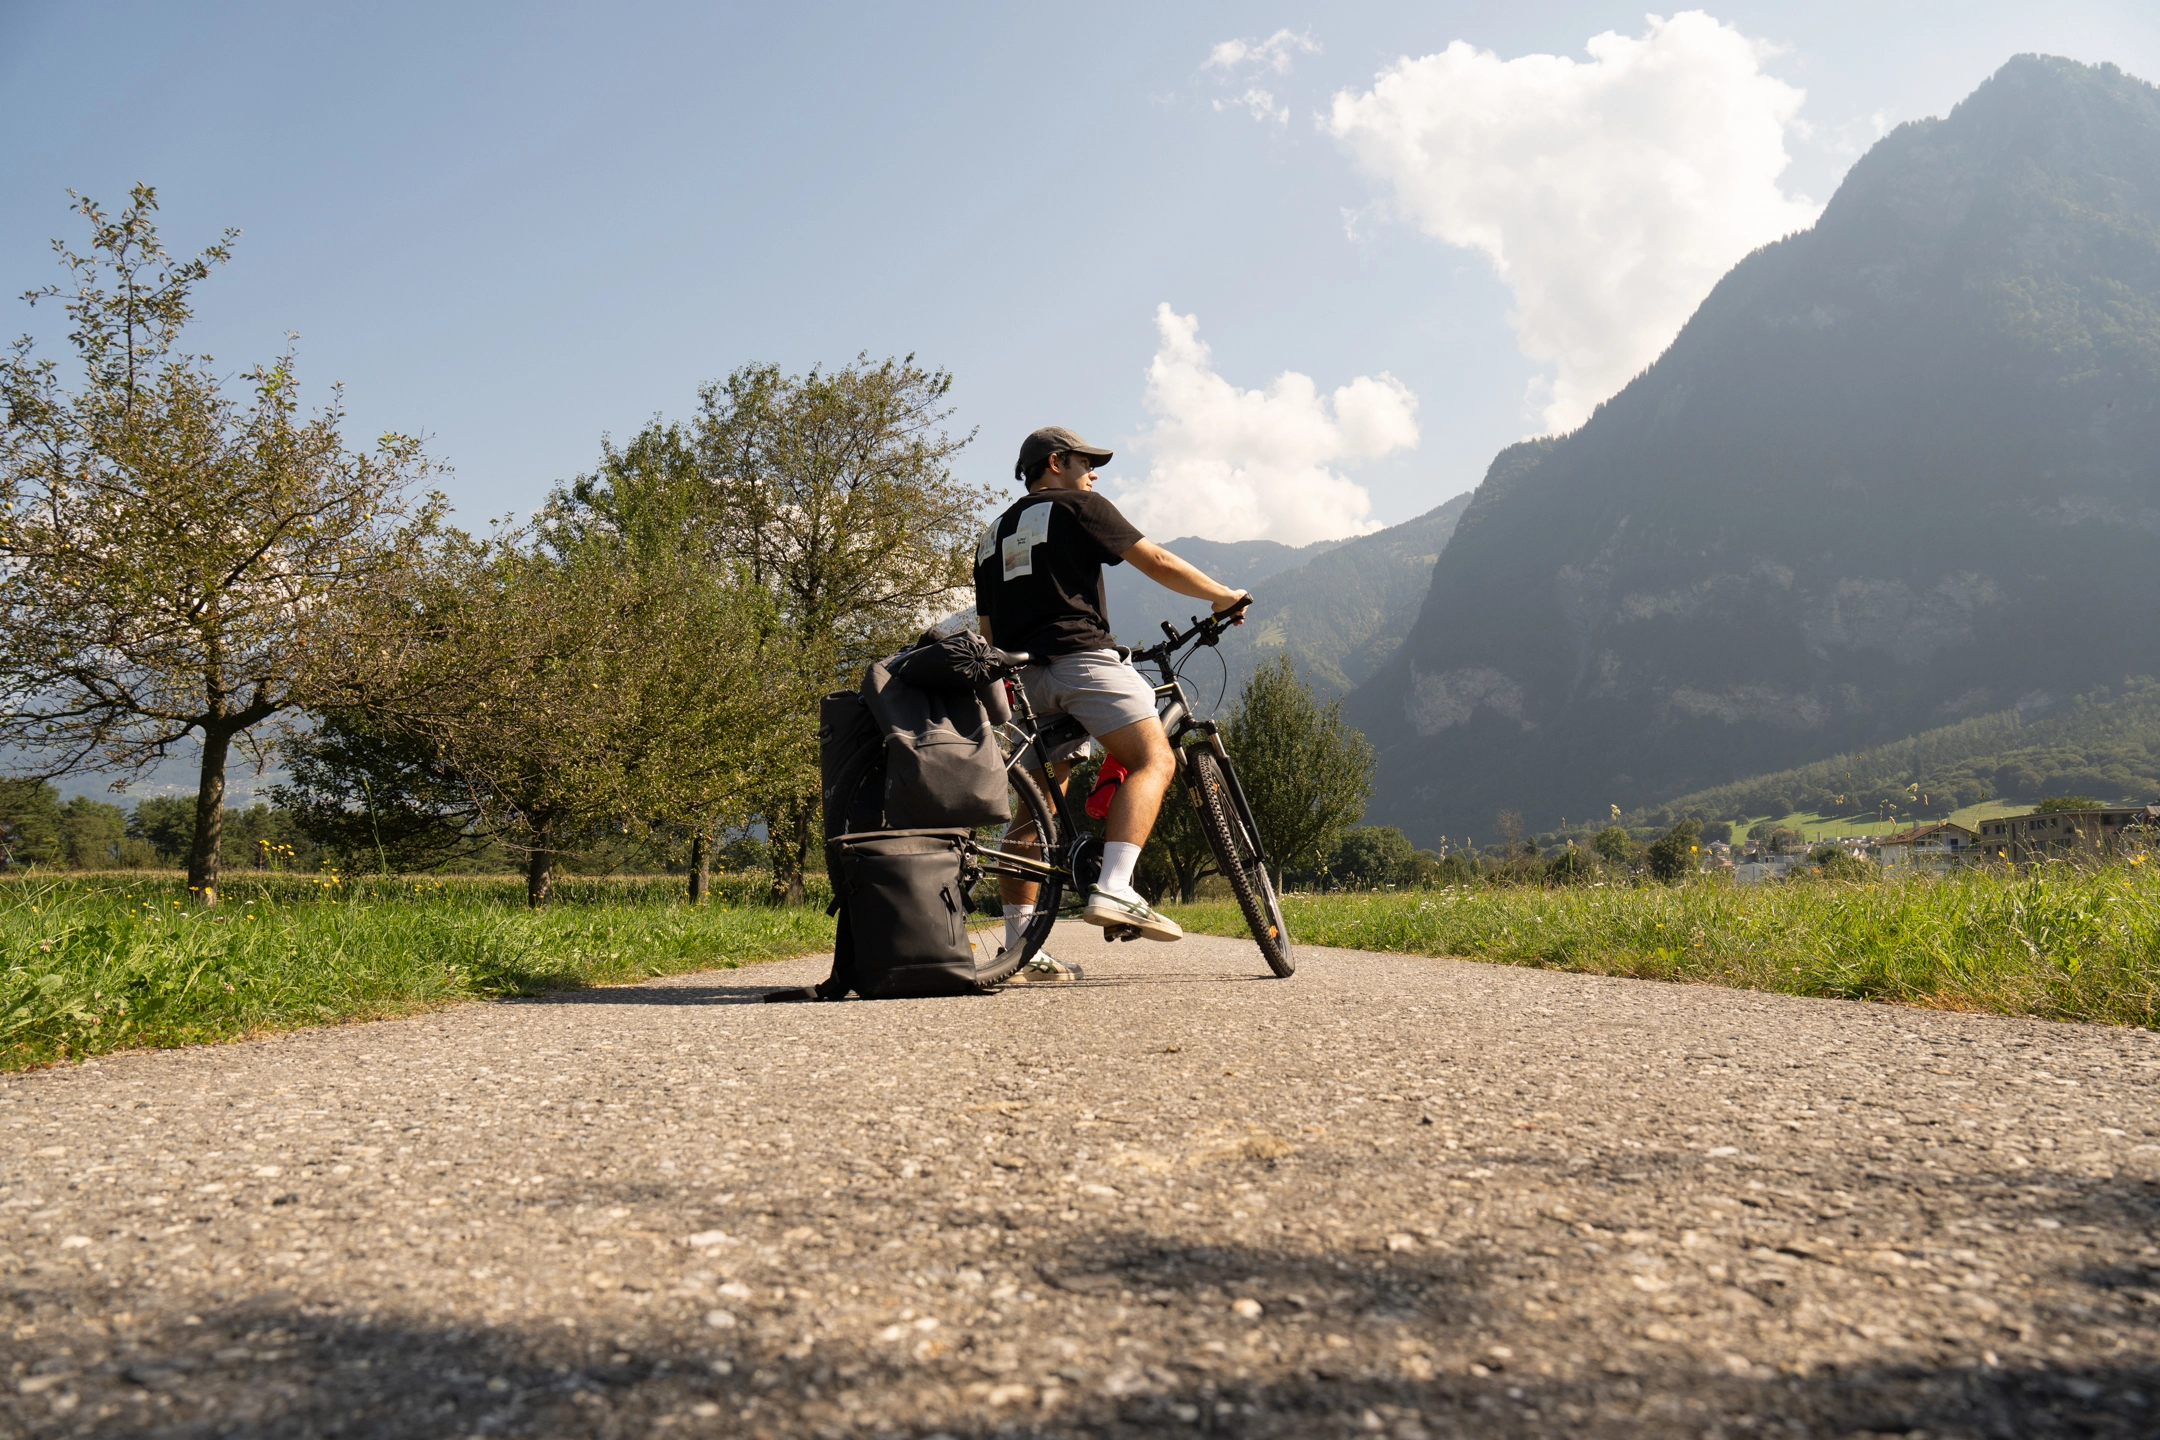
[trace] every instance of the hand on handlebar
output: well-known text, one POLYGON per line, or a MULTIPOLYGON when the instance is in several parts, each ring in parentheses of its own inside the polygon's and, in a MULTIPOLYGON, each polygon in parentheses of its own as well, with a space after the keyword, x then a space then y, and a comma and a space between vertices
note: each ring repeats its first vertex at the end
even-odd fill
POLYGON ((1215 619, 1227 619, 1231 625, 1243 625, 1245 618, 1245 612, 1252 602, 1253 597, 1249 591, 1240 591, 1233 599, 1226 604, 1214 607, 1212 613, 1215 619))

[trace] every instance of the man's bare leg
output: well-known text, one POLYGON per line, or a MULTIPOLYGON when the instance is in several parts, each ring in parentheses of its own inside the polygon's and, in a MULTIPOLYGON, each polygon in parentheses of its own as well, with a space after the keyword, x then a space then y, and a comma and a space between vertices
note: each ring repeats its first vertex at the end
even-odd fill
POLYGON ((1182 929, 1148 905, 1134 887, 1133 873, 1141 850, 1149 836, 1177 764, 1159 719, 1150 717, 1097 738, 1129 771, 1111 806, 1107 820, 1102 872, 1082 917, 1110 929, 1129 929, 1156 941, 1181 939, 1182 929))
POLYGON ((1150 835, 1162 801, 1175 772, 1175 760, 1160 720, 1151 717, 1098 737, 1107 750, 1125 766, 1129 772, 1113 800, 1106 821, 1105 840, 1144 846, 1150 835))

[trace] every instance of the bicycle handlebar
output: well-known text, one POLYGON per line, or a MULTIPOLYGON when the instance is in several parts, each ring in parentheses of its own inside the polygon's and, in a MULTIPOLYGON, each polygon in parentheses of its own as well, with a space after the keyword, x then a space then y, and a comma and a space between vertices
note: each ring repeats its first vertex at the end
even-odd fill
POLYGON ((1170 621, 1161 622, 1166 638, 1164 642, 1144 650, 1135 650, 1130 657, 1135 662, 1143 660, 1167 666, 1172 656, 1191 644, 1215 645, 1222 633, 1233 625, 1252 602, 1252 596, 1247 592, 1230 606, 1205 618, 1192 617, 1192 628, 1180 633, 1170 621))

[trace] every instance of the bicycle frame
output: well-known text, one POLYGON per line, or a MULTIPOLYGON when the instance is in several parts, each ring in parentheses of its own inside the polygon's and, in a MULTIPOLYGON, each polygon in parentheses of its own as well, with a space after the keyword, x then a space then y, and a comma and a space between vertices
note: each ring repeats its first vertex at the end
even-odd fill
MULTIPOLYGON (((1025 882, 1064 881, 1070 893, 1078 894, 1088 876, 1087 860, 1101 842, 1077 825, 1065 788, 1055 783, 1046 755, 1086 733, 1069 715, 1044 726, 1038 725, 1022 685, 1014 685, 1014 716, 1008 724, 1021 743, 1016 746, 1007 768, 1024 768, 1038 775, 1064 841, 1060 857, 1037 857, 978 842, 976 853, 986 875, 1025 882)), ((1153 664, 1161 678, 1154 688, 1158 714, 1186 785, 1192 786, 1190 750, 1204 746, 1217 757, 1240 820, 1253 840, 1261 865, 1272 866, 1243 788, 1215 721, 1196 717, 1174 665, 1180 653, 1201 645, 1213 646, 1226 626, 1223 617, 1195 618, 1192 628, 1180 634, 1168 621, 1162 624, 1167 640, 1147 650, 1125 652, 1125 659, 1153 664)))

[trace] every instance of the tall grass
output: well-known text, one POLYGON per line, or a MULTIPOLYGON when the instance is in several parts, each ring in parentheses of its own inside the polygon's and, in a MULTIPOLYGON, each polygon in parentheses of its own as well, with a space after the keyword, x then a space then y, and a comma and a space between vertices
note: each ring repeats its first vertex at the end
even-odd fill
MULTIPOLYGON (((2148 1027, 2160 1025, 2160 877, 2153 862, 2141 858, 2101 867, 2041 866, 2022 876, 1973 869, 1941 877, 1849 884, 1815 881, 1743 888, 1712 880, 1675 887, 1475 888, 1286 899, 1286 919, 1298 943, 1473 959, 1594 973, 2148 1027)), ((1244 922, 1234 906, 1202 903, 1173 912, 1188 929, 1242 936, 1244 922)))
POLYGON ((762 890, 761 877, 716 885, 716 903, 694 909, 683 903, 681 879, 567 880, 544 911, 527 910, 522 879, 344 878, 327 875, 243 879, 227 884, 216 910, 194 907, 179 877, 0 881, 0 1068, 12 1069, 134 1046, 167 1046, 229 1039, 257 1032, 406 1014, 460 1000, 529 994, 811 952, 831 945, 832 923, 817 902, 796 910, 737 903, 762 890))

